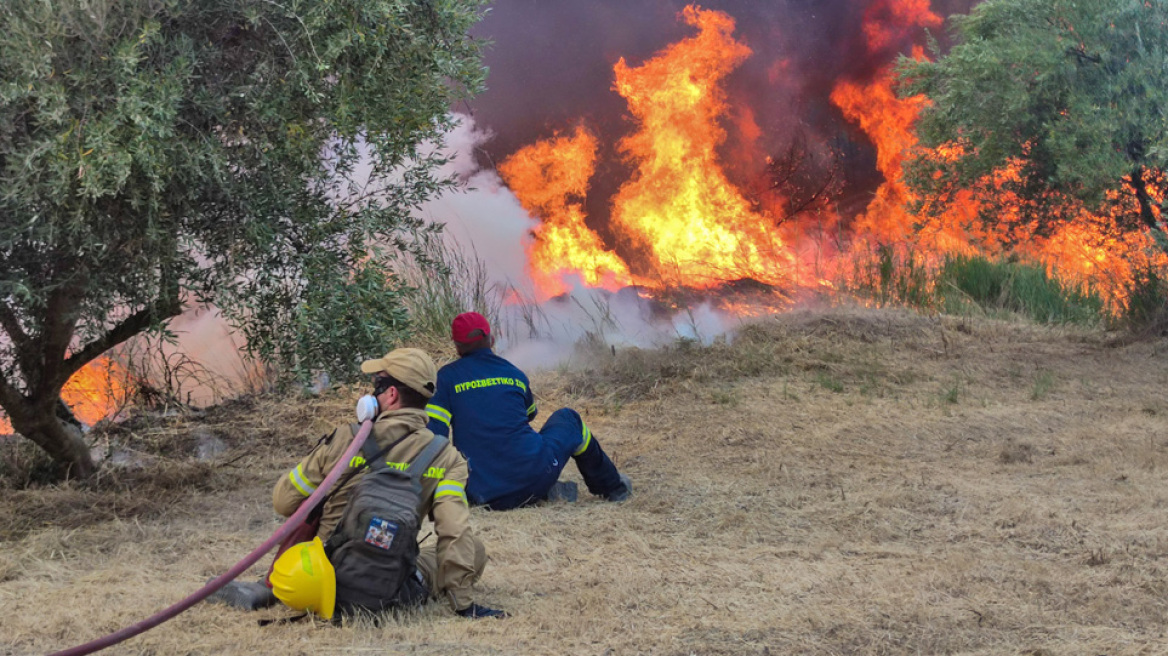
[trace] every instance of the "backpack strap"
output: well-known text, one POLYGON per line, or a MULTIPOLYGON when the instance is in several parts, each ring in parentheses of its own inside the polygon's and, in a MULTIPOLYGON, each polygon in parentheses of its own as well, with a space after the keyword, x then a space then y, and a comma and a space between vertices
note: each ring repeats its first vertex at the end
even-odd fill
MULTIPOLYGON (((379 449, 376 440, 371 437, 364 442, 362 446, 362 452, 365 458, 365 468, 371 471, 382 468, 387 466, 383 459, 393 448, 397 446, 411 435, 407 434, 392 442, 383 448, 379 449)), ((353 424, 354 429, 359 425, 353 424)), ((355 470, 360 471, 361 467, 355 470)))
POLYGON ((412 481, 416 485, 420 485, 421 479, 432 463, 441 451, 445 449, 448 443, 446 438, 436 434, 427 446, 414 460, 409 467, 408 471, 412 481))
MULTIPOLYGON (((371 471, 387 467, 384 458, 388 452, 411 435, 408 434, 379 450, 376 441, 370 436, 362 445, 362 452, 365 458, 365 464, 359 467, 353 467, 340 479, 338 483, 318 505, 314 512, 323 512, 323 507, 326 501, 330 498, 356 475, 366 470, 371 471)), ((338 523, 324 545, 326 556, 331 558, 332 553, 343 542, 344 538, 341 532, 342 524, 338 523)), ((355 436, 360 424, 355 423, 351 427, 355 436)))
MULTIPOLYGON (((326 496, 320 502, 315 510, 322 511, 325 502, 330 498, 356 475, 367 469, 372 470, 376 468, 386 466, 383 460, 384 456, 393 448, 403 441, 408 435, 404 436, 388 445, 382 449, 378 450, 376 441, 370 436, 362 445, 362 453, 365 459, 365 465, 358 467, 351 467, 326 496)), ((359 428, 359 424, 354 423, 350 426, 355 436, 359 428)))
POLYGON ((367 466, 372 467, 378 463, 381 459, 396 443, 390 445, 383 450, 379 449, 375 439, 367 439, 363 444, 361 449, 367 466))

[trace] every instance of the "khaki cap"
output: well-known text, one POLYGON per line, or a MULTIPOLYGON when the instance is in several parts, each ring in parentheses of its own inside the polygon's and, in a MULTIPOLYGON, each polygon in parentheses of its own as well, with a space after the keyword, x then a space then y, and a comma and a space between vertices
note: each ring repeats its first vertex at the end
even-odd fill
POLYGON ((369 374, 385 373, 409 387, 428 399, 432 397, 436 389, 437 369, 432 359, 425 351, 415 348, 400 348, 387 353, 384 357, 363 362, 360 371, 369 374))

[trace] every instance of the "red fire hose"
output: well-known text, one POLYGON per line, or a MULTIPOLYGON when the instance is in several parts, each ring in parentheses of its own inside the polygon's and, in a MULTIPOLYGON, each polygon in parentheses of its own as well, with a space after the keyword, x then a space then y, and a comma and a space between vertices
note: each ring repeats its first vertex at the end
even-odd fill
POLYGON ((366 440, 372 428, 372 421, 364 421, 348 449, 325 479, 292 516, 291 515, 271 537, 226 572, 208 583, 198 591, 160 612, 140 622, 85 644, 55 653, 49 656, 77 656, 93 653, 121 642, 148 630, 180 614, 233 580, 253 565, 293 530, 336 482, 366 440))

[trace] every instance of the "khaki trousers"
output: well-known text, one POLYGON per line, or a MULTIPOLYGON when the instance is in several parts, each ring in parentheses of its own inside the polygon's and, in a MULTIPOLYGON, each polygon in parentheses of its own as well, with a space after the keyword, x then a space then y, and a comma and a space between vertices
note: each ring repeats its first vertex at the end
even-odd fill
MULTIPOLYGON (((435 588, 438 576, 437 547, 435 541, 420 547, 417 563, 418 569, 422 575, 426 586, 430 592, 430 596, 435 599, 445 598, 440 589, 435 588)), ((484 545, 477 537, 472 537, 475 549, 474 562, 474 571, 473 582, 477 582, 481 577, 487 564, 488 559, 484 545)))

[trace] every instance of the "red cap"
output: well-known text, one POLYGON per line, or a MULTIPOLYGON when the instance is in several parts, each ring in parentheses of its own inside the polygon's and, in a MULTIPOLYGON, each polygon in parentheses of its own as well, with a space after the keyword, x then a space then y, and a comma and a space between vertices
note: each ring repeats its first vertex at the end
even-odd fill
POLYGON ((490 335, 490 326, 488 320, 481 314, 473 312, 459 314, 452 322, 452 341, 465 344, 474 342, 490 335))

